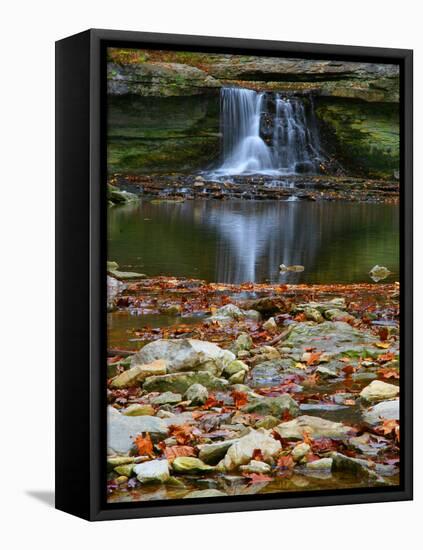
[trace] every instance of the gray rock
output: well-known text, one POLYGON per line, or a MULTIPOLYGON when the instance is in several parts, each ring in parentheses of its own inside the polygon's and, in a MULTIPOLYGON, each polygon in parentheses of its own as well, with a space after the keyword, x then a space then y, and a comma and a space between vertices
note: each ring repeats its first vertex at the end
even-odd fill
POLYGON ((238 439, 234 439, 208 444, 202 444, 198 445, 199 455, 198 455, 201 460, 207 464, 216 465, 225 455, 228 450, 232 445, 238 441, 238 439))
POLYGON ((169 340, 164 339, 157 340, 148 344, 133 356, 132 361, 133 365, 148 363, 158 359, 165 359, 168 365, 168 373, 174 373, 184 371, 208 371, 216 375, 220 375, 224 367, 236 358, 232 352, 222 349, 215 344, 210 342, 193 339, 169 340))
POLYGON ((356 329, 347 323, 340 321, 331 322, 325 321, 319 324, 299 323, 293 326, 283 345, 290 344, 297 351, 305 352, 312 342, 315 349, 320 352, 324 352, 331 356, 335 356, 347 352, 366 353, 371 345, 378 341, 376 337, 371 334, 361 330, 356 329))
POLYGON ((238 359, 237 359, 228 364, 225 368, 223 372, 224 375, 229 378, 233 375, 241 371, 246 372, 248 372, 249 368, 244 362, 238 359))
POLYGON ((198 384, 194 384, 188 388, 184 396, 185 399, 191 401, 191 405, 200 405, 204 404, 207 400, 209 395, 207 388, 202 385, 197 383, 198 384))
POLYGON ((133 444, 133 437, 139 434, 148 432, 154 440, 158 440, 165 439, 168 434, 168 429, 164 421, 159 418, 151 416, 126 416, 120 413, 114 408, 109 405, 108 410, 107 439, 108 439, 108 447, 116 453, 124 454, 129 452, 133 444))
POLYGON ((290 369, 294 368, 295 363, 290 359, 275 359, 277 360, 265 361, 254 367, 250 372, 249 376, 252 387, 275 386, 281 383, 284 379, 284 375, 290 372, 290 369))
POLYGON ((216 311, 210 318, 211 321, 217 321, 222 323, 226 322, 237 321, 248 319, 256 321, 260 321, 261 317, 260 313, 254 310, 244 310, 233 304, 227 304, 216 311))
POLYGON ((248 413, 281 417, 286 411, 292 416, 296 416, 299 411, 299 407, 296 401, 288 394, 285 394, 277 397, 264 397, 251 400, 247 404, 242 407, 242 411, 248 413))
POLYGON ((353 428, 346 426, 341 423, 333 422, 320 417, 304 415, 293 420, 282 423, 273 429, 283 438, 290 439, 303 439, 305 433, 316 439, 325 437, 335 439, 345 439, 354 434, 353 428))
POLYGON ((395 420, 399 420, 400 414, 399 399, 393 399, 395 400, 384 401, 377 404, 373 406, 366 410, 363 414, 363 418, 366 423, 370 425, 376 425, 380 423, 385 419, 389 420, 393 419, 395 420))
POLYGON ((151 403, 155 405, 176 404, 182 401, 182 395, 178 393, 174 393, 169 391, 167 391, 151 399, 151 403))
POLYGON ((228 381, 214 376, 214 375, 206 371, 199 371, 197 372, 181 372, 159 376, 151 376, 144 381, 143 388, 148 392, 152 392, 156 391, 161 392, 169 391, 184 394, 191 385, 199 383, 210 390, 224 390, 228 385, 228 381))
POLYGON ((246 351, 250 350, 253 346, 253 341, 251 337, 248 333, 241 333, 233 343, 231 349, 235 355, 236 354, 237 354, 241 351, 246 351))
POLYGON ((369 468, 371 464, 369 461, 348 457, 335 451, 332 455, 332 472, 338 472, 351 474, 360 477, 373 478, 377 477, 377 474, 369 468))

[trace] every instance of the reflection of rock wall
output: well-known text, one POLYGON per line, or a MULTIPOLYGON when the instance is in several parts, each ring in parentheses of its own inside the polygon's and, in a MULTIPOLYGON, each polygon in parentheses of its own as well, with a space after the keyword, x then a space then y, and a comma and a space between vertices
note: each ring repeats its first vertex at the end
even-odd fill
POLYGON ((115 172, 188 171, 206 167, 218 156, 219 140, 219 89, 223 86, 237 86, 283 93, 314 94, 319 105, 318 115, 326 135, 326 143, 331 151, 337 155, 352 175, 356 174, 390 178, 398 168, 399 148, 398 128, 399 68, 395 65, 349 62, 206 54, 183 52, 155 52, 122 50, 113 50, 108 67, 108 91, 111 102, 109 169, 115 172), (119 127, 119 133, 115 131, 115 124, 119 127))
POLYGON ((108 166, 110 172, 131 173, 186 171, 207 167, 218 156, 220 139, 219 128, 219 97, 200 96, 186 97, 153 98, 130 96, 126 97, 110 97, 108 115, 108 166))

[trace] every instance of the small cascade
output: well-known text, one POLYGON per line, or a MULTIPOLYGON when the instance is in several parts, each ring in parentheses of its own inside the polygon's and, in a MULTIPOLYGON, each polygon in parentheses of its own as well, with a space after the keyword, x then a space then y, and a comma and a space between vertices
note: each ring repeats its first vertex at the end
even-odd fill
POLYGON ((222 162, 215 175, 228 175, 256 174, 273 175, 307 173, 318 173, 319 164, 322 158, 320 147, 318 131, 312 103, 307 108, 303 99, 296 97, 285 98, 280 95, 240 88, 222 88, 221 95, 222 162))

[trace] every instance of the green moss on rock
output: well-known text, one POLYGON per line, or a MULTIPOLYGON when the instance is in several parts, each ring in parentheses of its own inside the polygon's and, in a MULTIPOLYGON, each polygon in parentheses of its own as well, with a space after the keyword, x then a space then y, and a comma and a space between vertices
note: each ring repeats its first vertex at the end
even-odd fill
POLYGON ((359 101, 318 98, 315 111, 322 127, 322 137, 326 148, 332 151, 347 170, 357 174, 379 178, 392 179, 399 168, 399 109, 397 104, 391 103, 368 103, 359 101))

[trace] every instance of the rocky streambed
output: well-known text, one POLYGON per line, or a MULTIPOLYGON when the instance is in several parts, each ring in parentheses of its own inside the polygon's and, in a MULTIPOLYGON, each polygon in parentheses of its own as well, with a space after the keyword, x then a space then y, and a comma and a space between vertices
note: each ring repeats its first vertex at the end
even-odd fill
POLYGON ((272 176, 257 175, 220 178, 211 178, 207 175, 169 174, 171 175, 141 176, 124 176, 116 175, 110 178, 109 199, 113 205, 122 203, 142 195, 153 198, 171 200, 210 199, 221 200, 236 199, 257 200, 261 201, 270 200, 297 200, 316 201, 320 200, 398 204, 399 198, 399 181, 375 180, 342 176, 314 176, 310 175, 272 176), (133 195, 122 195, 122 190, 133 195))
POLYGON ((145 279, 132 273, 132 281, 116 272, 109 275, 108 426, 108 497, 110 502, 207 497, 393 485, 399 484, 399 289, 397 284, 323 285, 212 284, 200 280, 163 277, 145 279), (121 325, 120 320, 129 318, 135 321, 121 325))

